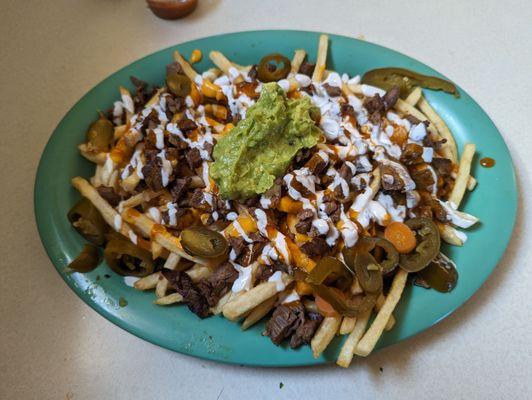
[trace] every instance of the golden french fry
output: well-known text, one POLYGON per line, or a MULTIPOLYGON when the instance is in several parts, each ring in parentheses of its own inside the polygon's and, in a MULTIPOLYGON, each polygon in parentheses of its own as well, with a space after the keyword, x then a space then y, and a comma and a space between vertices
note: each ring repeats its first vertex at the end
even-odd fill
POLYGON ((228 75, 229 73, 229 69, 235 66, 220 52, 218 51, 211 51, 209 55, 210 58, 213 63, 222 71, 226 74, 228 75))
POLYGON ((458 175, 455 181, 453 189, 449 198, 449 202, 454 204, 458 208, 464 196, 465 192, 468 182, 470 174, 471 169, 471 165, 475 154, 476 149, 475 145, 471 143, 467 143, 464 147, 460 161, 458 175))
POLYGON ((366 356, 372 351, 383 332, 385 327, 401 297, 404 288, 406 283, 408 273, 400 268, 394 277, 390 291, 381 309, 370 327, 355 347, 354 353, 360 356, 366 356))
POLYGON ((86 143, 81 143, 83 144, 78 145, 78 151, 79 149, 81 155, 88 160, 96 164, 103 165, 105 162, 107 158, 107 153, 104 152, 96 153, 90 151, 86 143))
POLYGON ((439 138, 440 136, 437 131, 433 123, 420 111, 416 108, 405 101, 401 99, 398 99, 394 107, 397 110, 405 114, 409 114, 415 117, 421 121, 429 121, 428 131, 434 135, 439 138))
POLYGON ((118 209, 133 208, 151 200, 163 194, 163 191, 156 192, 151 190, 146 190, 142 192, 132 196, 125 200, 119 203, 118 209))
POLYGON ((470 176, 468 180, 467 188, 469 191, 473 191, 475 188, 477 184, 477 180, 474 177, 470 176))
POLYGON ((422 92, 420 87, 416 87, 408 96, 404 101, 412 106, 415 106, 418 102, 420 99, 422 95, 422 92))
POLYGON ((352 332, 355 326, 357 318, 353 317, 343 317, 341 325, 339 330, 339 334, 342 335, 348 334, 352 332))
POLYGON ((455 163, 459 162, 458 161, 458 153, 456 143, 454 138, 451 132, 448 127, 444 121, 432 107, 422 95, 418 102, 418 106, 421 111, 425 114, 430 121, 436 128, 439 134, 442 138, 446 139, 446 143, 444 144, 442 149, 445 156, 455 163))
POLYGON ((291 62, 291 70, 289 76, 293 76, 298 73, 300 67, 304 60, 306 56, 306 54, 305 50, 301 49, 296 49, 298 50, 295 50, 293 58, 291 62))
POLYGON ((360 316, 356 321, 354 328, 349 335, 345 341, 343 345, 339 355, 336 364, 342 367, 348 368, 353 359, 354 353, 356 346, 360 340, 363 335, 370 317, 372 310, 368 310, 368 311, 360 316))
POLYGON ((326 62, 328 46, 328 35, 322 34, 319 39, 316 64, 312 77, 312 81, 317 82, 321 82, 323 77, 324 72, 326 67, 326 62))
POLYGON ((173 54, 174 60, 181 65, 182 69, 185 74, 191 81, 195 82, 196 77, 200 75, 192 68, 192 67, 182 56, 176 49, 173 54))
POLYGON ((174 293, 158 298, 154 301, 155 304, 160 305, 168 305, 182 302, 183 301, 183 297, 178 293, 174 293))
MULTIPOLYGON (((382 293, 378 298, 376 303, 375 308, 378 313, 384 304, 386 298, 382 293)), ((392 329, 395 324, 395 319, 392 313, 386 325, 385 330, 388 331, 392 329)))
POLYGON ((212 272, 212 270, 208 267, 204 265, 200 264, 193 264, 195 265, 188 270, 186 272, 194 282, 197 282, 209 276, 212 272))
MULTIPOLYGON (((243 293, 235 299, 226 304, 223 308, 223 314, 227 319, 236 320, 266 300, 270 298, 279 292, 278 287, 278 282, 264 282, 243 293)), ((283 273, 281 280, 285 287, 292 282, 292 278, 288 275, 283 273)))
POLYGON ((242 324, 242 330, 245 330, 259 321, 269 313, 274 306, 277 299, 277 295, 274 296, 255 307, 246 317, 242 324))
POLYGON ((446 243, 457 246, 463 246, 464 243, 457 233, 458 231, 453 227, 449 225, 440 222, 436 222, 439 230, 441 239, 445 241, 446 243))
MULTIPOLYGON (((168 286, 168 281, 164 276, 158 281, 155 292, 157 297, 161 298, 165 296, 168 286)), ((174 270, 178 264, 181 258, 178 254, 170 253, 164 264, 164 268, 174 270)))
POLYGON ((223 308, 228 302, 233 300, 238 294, 235 293, 230 290, 223 296, 222 297, 214 307, 211 307, 211 311, 214 315, 218 315, 222 313, 223 309, 223 308))
POLYGON ((134 288, 141 291, 154 289, 156 286, 160 278, 161 277, 160 272, 156 272, 137 280, 134 284, 134 288))
POLYGON ((330 343, 336 334, 341 323, 341 316, 334 316, 332 317, 325 317, 315 334, 311 341, 311 347, 313 354, 314 358, 318 358, 327 347, 330 343))
POLYGON ((134 190, 141 180, 136 171, 133 171, 126 179, 122 180, 121 185, 123 189, 127 192, 133 192, 134 190))

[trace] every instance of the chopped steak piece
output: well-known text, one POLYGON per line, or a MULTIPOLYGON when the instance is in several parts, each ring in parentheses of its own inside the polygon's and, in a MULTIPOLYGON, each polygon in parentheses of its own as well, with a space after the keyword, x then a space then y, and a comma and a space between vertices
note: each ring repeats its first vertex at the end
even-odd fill
POLYGON ((325 90, 330 97, 337 97, 342 95, 342 90, 340 87, 332 86, 326 83, 322 85, 325 90))
POLYGON ((327 244, 326 240, 321 237, 314 237, 313 239, 307 242, 300 246, 301 250, 306 254, 312 257, 317 256, 322 256, 328 253, 330 249, 329 245, 327 244))
POLYGON ((179 129, 185 132, 191 131, 192 130, 197 129, 197 125, 196 124, 193 120, 186 118, 185 118, 178 122, 178 125, 179 129))
POLYGON ((257 65, 253 65, 249 71, 248 73, 248 77, 253 80, 256 80, 258 78, 258 74, 257 65))
POLYGON ((198 188, 193 193, 189 201, 189 206, 204 211, 209 211, 213 208, 206 202, 204 193, 202 189, 198 188))
POLYGON ((291 303, 279 305, 274 311, 272 316, 266 326, 266 336, 269 336, 271 340, 274 344, 279 345, 285 338, 289 338, 305 321, 305 310, 300 301, 291 303))
POLYGON ((260 255, 262 251, 266 244, 266 242, 262 241, 260 242, 256 242, 245 246, 243 251, 241 255, 237 258, 237 262, 242 265, 247 266, 254 262, 260 255))
POLYGON ((304 344, 309 344, 316 331, 324 318, 321 314, 312 312, 307 312, 306 318, 305 322, 298 327, 295 332, 292 336, 290 340, 290 348, 296 348, 304 344))
POLYGON ((399 98, 400 92, 400 91, 399 87, 395 86, 388 90, 384 95, 383 99, 385 106, 385 111, 387 111, 392 108, 396 103, 399 98))
POLYGON ((299 69, 299 73, 312 77, 313 72, 316 64, 311 63, 304 61, 301 65, 299 69))
POLYGON ((423 161, 422 157, 423 153, 423 147, 417 144, 413 143, 408 143, 405 147, 401 156, 401 162, 407 165, 412 165, 422 163, 423 161))
POLYGON ((172 196, 174 202, 178 202, 186 193, 189 187, 189 185, 191 181, 191 177, 187 177, 183 178, 179 178, 175 180, 173 184, 170 188, 170 192, 172 196))
POLYGON ((430 136, 433 136, 429 134, 428 136, 427 134, 423 140, 423 145, 427 147, 431 147, 435 150, 440 150, 442 147, 447 141, 448 140, 444 138, 440 140, 435 140, 430 136))
POLYGON ((384 190, 404 190, 405 184, 403 180, 399 174, 392 166, 380 164, 379 168, 381 172, 381 185, 384 190))
POLYGON ((198 148, 193 148, 186 152, 186 158, 187 162, 191 169, 199 168, 202 164, 203 160, 202 159, 201 154, 198 148))
POLYGON ((365 100, 364 105, 368 112, 370 116, 369 118, 372 123, 378 124, 382 118, 382 114, 385 110, 385 105, 382 99, 377 92, 373 97, 365 100))
POLYGON ((242 253, 246 247, 246 243, 244 239, 241 236, 235 237, 230 236, 228 240, 229 246, 233 248, 236 258, 238 258, 242 253))
POLYGON ((100 186, 97 189, 98 193, 111 205, 114 207, 118 205, 121 200, 121 196, 115 192, 114 188, 110 187, 100 186))
POLYGON ((182 68, 180 64, 176 62, 173 63, 166 66, 166 74, 169 75, 173 73, 182 74, 184 73, 182 68))
POLYGON ((416 185, 416 188, 427 191, 431 192, 433 187, 433 186, 438 183, 434 181, 434 177, 429 168, 423 168, 419 169, 415 168, 411 168, 410 174, 416 185))
POLYGON ((354 109, 350 104, 346 103, 342 103, 340 107, 340 112, 341 116, 345 117, 347 116, 351 116, 356 119, 356 115, 354 109))
POLYGON ((190 310, 201 318, 206 318, 209 314, 209 305, 207 300, 198 287, 185 272, 163 269, 162 272, 163 276, 169 281, 169 285, 183 296, 184 301, 190 310))
POLYGON ((353 175, 353 173, 350 167, 345 163, 343 163, 339 170, 339 173, 341 177, 349 183, 353 175))
POLYGON ((312 210, 308 209, 302 209, 302 210, 298 212, 297 217, 298 221, 295 226, 295 228, 298 233, 305 234, 311 229, 312 223, 314 217, 314 213, 312 210))
POLYGON ((200 291, 206 299, 210 307, 214 307, 218 302, 222 296, 226 294, 231 288, 234 282, 238 277, 238 273, 232 265, 231 263, 227 262, 222 265, 209 276, 201 280, 197 285, 200 291))
POLYGON ((157 151, 152 150, 150 151, 145 151, 146 159, 146 163, 142 169, 142 174, 144 175, 145 181, 148 187, 155 191, 158 191, 163 189, 162 177, 161 172, 162 165, 162 161, 160 157, 157 157, 157 151))
POLYGON ((305 165, 309 169, 313 176, 314 175, 320 175, 325 169, 327 165, 327 164, 323 158, 318 154, 320 153, 316 153, 312 155, 312 156, 309 160, 305 165))
POLYGON ((439 176, 447 176, 451 175, 453 169, 452 162, 452 161, 446 158, 433 158, 432 163, 432 165, 439 176))

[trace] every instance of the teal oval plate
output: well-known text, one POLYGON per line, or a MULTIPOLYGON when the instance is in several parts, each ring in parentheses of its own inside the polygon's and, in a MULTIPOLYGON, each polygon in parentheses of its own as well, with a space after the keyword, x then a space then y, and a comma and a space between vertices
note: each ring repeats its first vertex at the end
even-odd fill
MULTIPOLYGON (((44 247, 59 274, 81 299, 106 318, 129 332, 153 343, 184 354, 223 362, 261 366, 292 366, 318 364, 335 360, 343 338, 336 338, 320 358, 314 360, 308 345, 296 350, 274 346, 267 337, 261 335, 264 325, 260 324, 246 331, 241 330, 240 325, 215 316, 202 321, 182 306, 162 307, 153 304, 154 292, 139 292, 125 284, 123 278, 113 274, 104 263, 89 274, 68 273, 64 268, 82 249, 84 241, 69 225, 65 214, 80 196, 69 184, 73 176, 92 176, 95 167, 79 155, 76 146, 83 141, 87 126, 97 117, 96 110, 108 109, 119 96, 118 85, 131 86, 128 78, 132 75, 154 84, 163 84, 165 65, 171 62, 173 50, 178 49, 185 55, 198 48, 206 55, 212 50, 220 50, 235 62, 245 65, 256 63, 267 53, 278 52, 291 56, 295 49, 302 48, 307 51, 311 60, 315 59, 319 33, 296 31, 253 31, 214 36, 185 43, 159 51, 133 63, 110 76, 95 87, 73 106, 54 131, 42 155, 35 182, 35 211, 38 228, 44 247)), ((487 115, 469 95, 460 89, 461 97, 457 99, 441 92, 426 91, 426 97, 451 128, 460 148, 467 142, 475 142, 478 150, 473 172, 479 183, 476 189, 466 196, 464 210, 481 218, 481 223, 468 233, 469 239, 462 248, 445 248, 444 252, 457 263, 460 281, 452 293, 446 294, 409 285, 395 313, 397 322, 393 330, 384 334, 378 344, 381 348, 411 336, 430 327, 454 311, 479 289, 498 263, 510 239, 516 215, 517 189, 511 157, 501 135, 487 115), (494 158, 497 165, 489 169, 478 167, 478 159, 486 156, 494 158)), ((441 75, 429 67, 411 58, 381 46, 342 36, 330 35, 328 67, 350 75, 361 74, 373 68, 392 66, 408 68, 426 74, 441 75)), ((195 65, 199 72, 213 66, 205 56, 203 61, 195 65)))

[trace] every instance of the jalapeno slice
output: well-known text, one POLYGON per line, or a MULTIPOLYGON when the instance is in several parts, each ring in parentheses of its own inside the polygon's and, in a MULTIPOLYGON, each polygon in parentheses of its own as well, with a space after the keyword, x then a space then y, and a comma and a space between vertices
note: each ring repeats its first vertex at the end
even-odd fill
POLYGON ((290 71, 291 65, 290 60, 282 55, 277 53, 273 53, 262 58, 258 66, 258 75, 259 79, 263 82, 271 82, 278 81, 287 77, 290 71))
POLYGON ((86 137, 90 148, 98 152, 109 152, 113 144, 114 140, 114 128, 112 122, 107 119, 101 112, 99 119, 91 124, 87 132, 86 137))
POLYGON ((223 235, 217 232, 202 226, 197 226, 183 230, 181 234, 181 243, 185 251, 190 254, 196 256, 211 258, 217 257, 223 255, 227 250, 228 246, 227 241, 223 235))
POLYGON ((181 97, 185 97, 190 94, 191 90, 191 81, 186 75, 173 72, 169 74, 166 79, 166 83, 168 88, 170 92, 176 96, 181 97))
POLYGON ((355 265, 355 258, 358 253, 368 252, 370 254, 377 249, 383 250, 384 258, 379 263, 383 274, 387 274, 393 271, 398 264, 399 258, 399 254, 391 242, 383 238, 365 236, 360 238, 356 245, 351 248, 344 248, 342 252, 346 263, 350 268, 354 269, 355 265))
POLYGON ((402 269, 408 272, 416 272, 421 270, 427 266, 439 253, 440 249, 440 237, 438 229, 436 225, 431 219, 419 217, 404 222, 416 233, 417 244, 416 248, 410 253, 400 255, 399 264, 402 269))
POLYGON ((400 95, 403 99, 410 93, 412 89, 418 86, 434 90, 442 90, 459 98, 459 92, 454 84, 446 80, 437 77, 424 75, 407 69, 399 68, 381 68, 368 71, 362 78, 363 83, 378 87, 385 90, 389 90, 396 85, 400 88, 400 95))
POLYGON ((90 242, 96 245, 102 245, 105 240, 106 225, 100 213, 89 200, 83 197, 74 205, 67 215, 68 220, 77 231, 81 235, 90 242))
POLYGON ((110 235, 109 240, 105 248, 104 255, 105 260, 113 271, 120 275, 129 276, 143 277, 153 273, 155 265, 151 253, 136 246, 128 240, 117 235, 110 235))
POLYGON ((431 261, 427 267, 418 272, 418 274, 428 286, 436 290, 436 291, 444 293, 452 291, 455 287, 458 279, 458 273, 455 264, 441 252, 433 261, 431 261))
POLYGON ((89 272, 96 268, 100 262, 100 257, 97 246, 90 244, 85 244, 83 249, 79 255, 68 265, 68 268, 72 270, 77 272, 84 273, 89 272))

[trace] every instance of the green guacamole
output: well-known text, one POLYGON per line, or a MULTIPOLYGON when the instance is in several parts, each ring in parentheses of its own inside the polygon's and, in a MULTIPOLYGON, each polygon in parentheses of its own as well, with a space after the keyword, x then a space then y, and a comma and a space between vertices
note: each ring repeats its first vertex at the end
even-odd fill
POLYGON ((213 153, 214 162, 210 168, 210 175, 217 185, 223 198, 230 199, 245 199, 264 192, 271 188, 275 179, 283 174, 292 159, 300 149, 312 147, 316 145, 321 132, 310 117, 310 112, 320 111, 312 105, 309 98, 295 99, 288 99, 282 89, 275 83, 264 84, 260 97, 256 103, 247 110, 246 118, 239 122, 224 138, 220 139, 214 148, 213 153))

